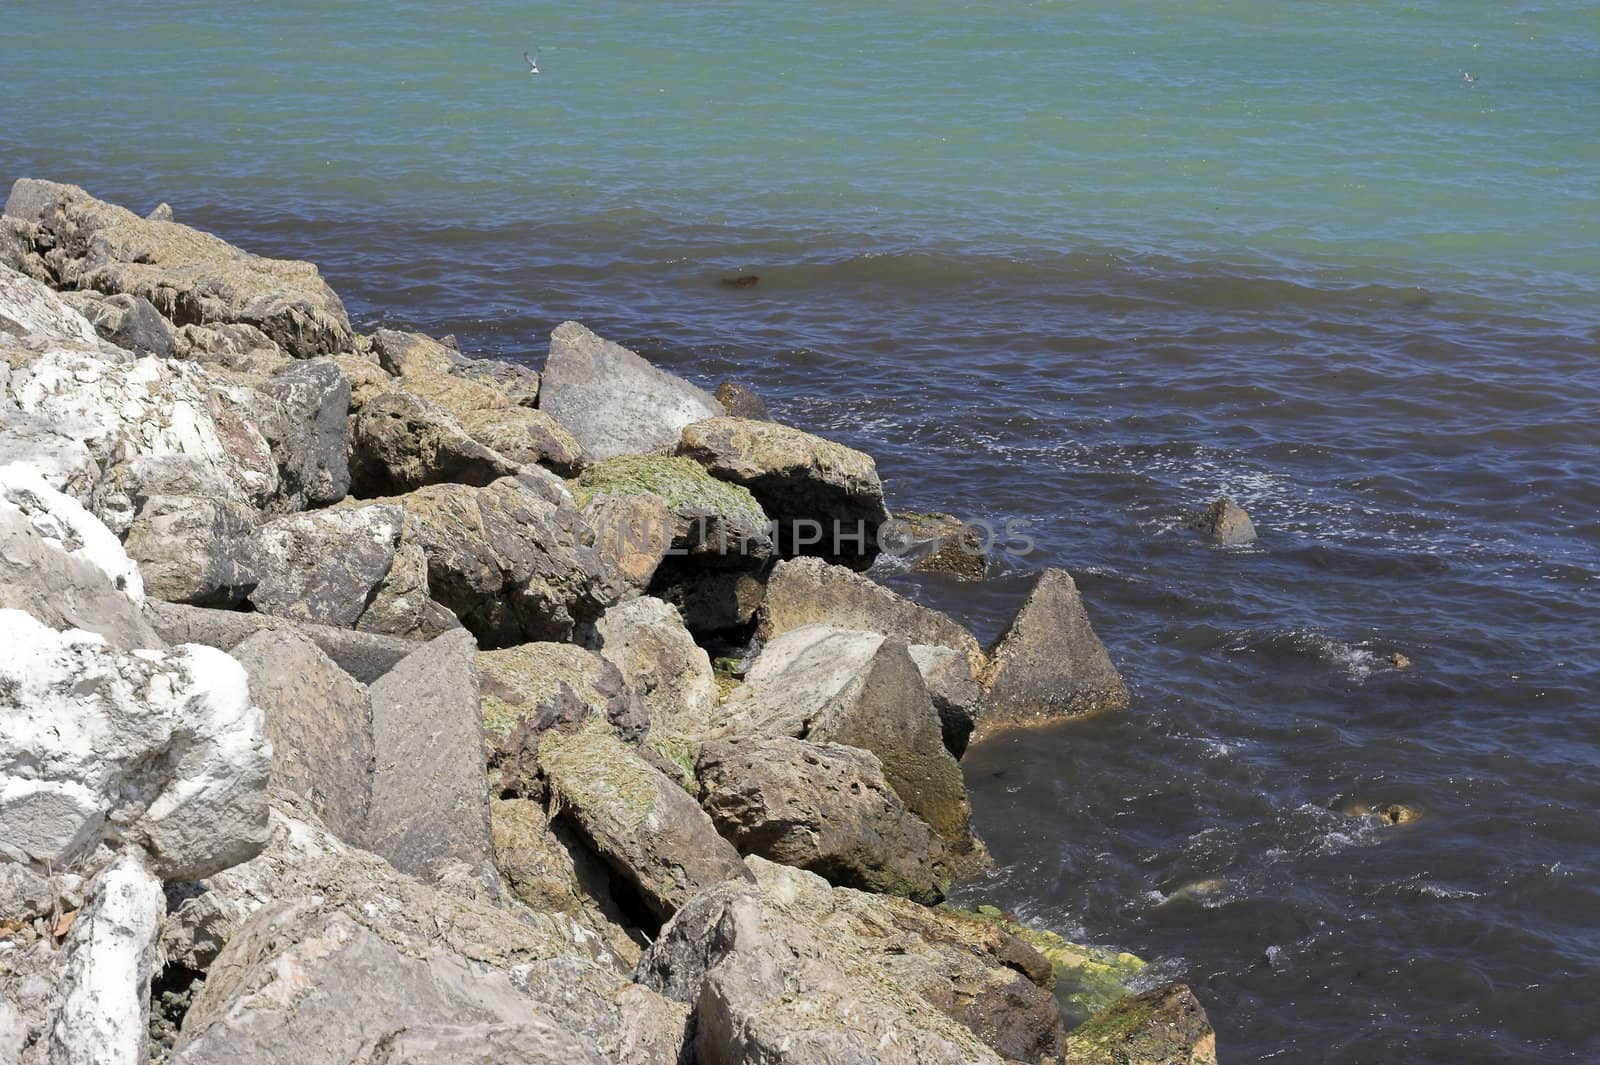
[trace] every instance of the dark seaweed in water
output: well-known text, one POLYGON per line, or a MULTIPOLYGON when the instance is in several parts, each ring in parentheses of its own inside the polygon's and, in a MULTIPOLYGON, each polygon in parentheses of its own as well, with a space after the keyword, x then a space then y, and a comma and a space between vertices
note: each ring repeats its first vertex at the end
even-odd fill
MULTIPOLYGON (((317 261, 365 329, 380 323, 458 335, 463 351, 540 363, 550 328, 571 317, 706 385, 731 376, 752 382, 779 417, 875 454, 893 507, 1024 522, 1036 549, 976 584, 889 573, 888 579, 994 636, 1023 596, 1031 567, 1063 564, 1076 574, 1101 634, 1136 693, 1130 712, 994 740, 966 757, 976 820, 1001 869, 963 892, 1051 926, 1144 954, 1158 977, 1188 980, 1212 1012, 1225 1061, 1472 1064, 1600 1060, 1600 718, 1595 606, 1600 560, 1600 397, 1594 316, 1535 313, 1447 291, 1245 271, 1099 250, 1041 260, 952 248, 871 249, 852 240, 656 229, 643 242, 635 225, 469 227, 348 216, 323 224, 195 203, 183 216, 256 251, 317 261), (1249 509, 1261 539, 1246 549, 1215 549, 1186 527, 1186 518, 1224 492, 1249 509), (704 283, 753 260, 767 264, 750 298, 728 301, 704 283), (1425 812, 1406 824, 1371 813, 1393 803, 1425 812)), ((138 199, 103 181, 98 195, 138 199)))

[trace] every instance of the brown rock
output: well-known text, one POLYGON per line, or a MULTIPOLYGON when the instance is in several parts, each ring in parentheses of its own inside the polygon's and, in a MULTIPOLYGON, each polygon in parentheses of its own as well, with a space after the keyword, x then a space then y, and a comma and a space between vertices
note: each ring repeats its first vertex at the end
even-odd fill
POLYGON ((1067 1036, 1063 1065, 1217 1065, 1215 1035, 1204 1010, 1186 985, 1169 984, 1139 995, 1129 996, 1100 1011, 1067 1036))

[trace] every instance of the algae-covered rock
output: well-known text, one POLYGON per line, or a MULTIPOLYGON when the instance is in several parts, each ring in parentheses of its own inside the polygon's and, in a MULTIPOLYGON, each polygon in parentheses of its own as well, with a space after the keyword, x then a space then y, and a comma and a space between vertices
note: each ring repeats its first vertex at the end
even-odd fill
POLYGON ((899 511, 880 528, 879 541, 882 551, 897 558, 914 572, 940 573, 959 580, 976 581, 984 579, 988 564, 987 552, 982 537, 978 531, 955 516, 941 513, 899 511))
POLYGON ((1060 1002, 1065 1020, 1070 1026, 1132 993, 1130 983, 1145 967, 1146 963, 1134 955, 1109 948, 1071 943, 1054 932, 1025 925, 993 906, 981 905, 972 911, 957 911, 992 923, 1030 946, 1050 963, 1055 981, 1054 990, 1060 1002))
POLYGON ((662 502, 671 515, 671 550, 686 553, 699 564, 725 564, 740 568, 758 566, 773 554, 767 514, 747 489, 717 480, 691 460, 676 457, 628 455, 607 459, 593 465, 571 487, 581 507, 607 497, 649 496, 662 502))
POLYGON ((781 530, 780 549, 787 555, 809 554, 838 560, 856 568, 865 568, 877 554, 877 529, 889 518, 874 460, 864 453, 784 425, 740 418, 717 417, 685 427, 677 453, 693 458, 718 478, 748 487, 781 530))
POLYGON ((559 423, 545 412, 520 406, 471 411, 458 415, 461 425, 473 439, 512 460, 524 464, 537 463, 564 477, 577 477, 589 464, 588 456, 578 441, 559 423))
POLYGON ((658 920, 666 921, 700 889, 730 879, 747 879, 749 874, 735 849, 718 835, 712 822, 689 795, 620 740, 604 723, 593 719, 573 734, 547 731, 539 741, 538 762, 562 817, 571 821, 586 840, 636 890, 642 902, 658 920))
POLYGON ((1169 984, 1139 995, 1125 997, 1097 1014, 1067 1036, 1063 1065, 1217 1065, 1215 1034, 1203 1008, 1187 985, 1169 984))

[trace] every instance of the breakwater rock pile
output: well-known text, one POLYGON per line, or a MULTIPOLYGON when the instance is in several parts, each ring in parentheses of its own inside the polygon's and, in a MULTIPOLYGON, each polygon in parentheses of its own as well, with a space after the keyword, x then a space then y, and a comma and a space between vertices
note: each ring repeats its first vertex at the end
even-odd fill
POLYGON ((1214 1039, 1202 1008, 1182 985, 1144 987, 1134 956, 1074 945, 994 911, 962 912, 941 905, 953 879, 982 873, 989 858, 972 825, 960 760, 974 734, 1126 706, 1129 697, 1067 572, 1047 570, 996 647, 864 575, 885 549, 952 573, 982 574, 958 526, 934 514, 894 523, 872 457, 771 420, 746 386, 704 391, 571 321, 554 330, 543 370, 470 358, 441 340, 393 330, 361 334, 313 265, 255 257, 160 212, 145 218, 67 185, 24 179, 12 189, 0 222, 0 1063, 562 1063, 1213 1063, 1214 1039))

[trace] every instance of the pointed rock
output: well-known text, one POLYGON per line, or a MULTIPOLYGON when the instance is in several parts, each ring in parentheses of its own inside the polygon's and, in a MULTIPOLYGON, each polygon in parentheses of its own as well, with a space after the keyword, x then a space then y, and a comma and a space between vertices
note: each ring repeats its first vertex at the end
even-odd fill
POLYGON ((1216 500, 1194 524, 1211 542, 1220 546, 1239 546, 1253 542, 1257 539, 1256 531, 1247 512, 1230 498, 1224 496, 1216 500))

